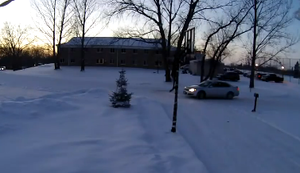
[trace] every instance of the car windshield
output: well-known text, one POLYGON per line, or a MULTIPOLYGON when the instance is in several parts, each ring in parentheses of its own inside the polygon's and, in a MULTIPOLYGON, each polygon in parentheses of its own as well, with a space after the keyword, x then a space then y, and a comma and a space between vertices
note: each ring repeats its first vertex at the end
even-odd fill
POLYGON ((212 83, 209 81, 205 81, 203 82, 202 82, 198 85, 201 87, 206 87, 212 83))

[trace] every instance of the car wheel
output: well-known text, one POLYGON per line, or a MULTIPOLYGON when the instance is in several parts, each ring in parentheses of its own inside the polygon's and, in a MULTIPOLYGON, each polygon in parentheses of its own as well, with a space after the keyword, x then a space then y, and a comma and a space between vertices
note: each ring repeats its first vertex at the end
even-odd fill
POLYGON ((205 99, 206 95, 207 94, 203 91, 199 91, 197 94, 197 98, 200 99, 205 99))
POLYGON ((232 92, 228 92, 226 96, 227 99, 233 99, 234 95, 234 93, 232 92))

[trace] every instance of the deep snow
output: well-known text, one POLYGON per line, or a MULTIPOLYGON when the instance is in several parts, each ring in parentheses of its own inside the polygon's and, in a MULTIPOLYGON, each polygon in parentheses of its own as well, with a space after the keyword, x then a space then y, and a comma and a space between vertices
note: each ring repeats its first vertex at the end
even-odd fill
MULTIPOLYGON (((130 109, 120 109, 112 108, 108 98, 109 90, 114 88, 106 88, 101 86, 103 81, 85 78, 69 79, 60 75, 66 75, 63 69, 57 76, 43 76, 43 69, 53 74, 52 67, 44 66, 17 72, 5 72, 0 75, 2 80, 1 87, 0 126, 0 172, 12 173, 19 172, 37 173, 46 172, 66 173, 81 172, 129 172, 133 173, 148 172, 206 172, 204 166, 197 158, 192 150, 183 138, 177 134, 171 134, 170 129, 171 123, 161 105, 156 101, 143 96, 135 95, 130 109), (30 75, 34 70, 38 76, 30 75)), ((115 78, 106 78, 109 86, 115 86, 115 78)), ((115 77, 119 71, 113 71, 115 77)))
MULTIPOLYGON (((0 111, 0 172, 37 172, 168 172, 172 172, 251 173, 281 173, 286 172, 293 173, 300 172, 300 110, 299 106, 300 90, 300 85, 286 81, 281 84, 256 81, 256 88, 250 92, 248 88, 248 79, 242 77, 241 81, 232 83, 240 87, 240 96, 233 100, 219 100, 215 99, 199 100, 186 97, 180 92, 179 97, 178 120, 178 134, 170 133, 174 94, 167 91, 171 88, 171 83, 163 83, 164 75, 162 71, 158 74, 154 70, 126 68, 129 82, 129 91, 134 93, 131 109, 116 109, 110 107, 108 94, 115 89, 115 81, 118 77, 120 68, 101 67, 97 68, 88 67, 85 72, 80 72, 78 67, 64 67, 58 71, 53 71, 53 65, 46 65, 15 72, 7 71, 1 72, 0 98, 1 102, 0 111), (254 97, 254 91, 259 93, 257 112, 252 113, 254 97)), ((199 77, 184 74, 180 76, 180 88, 199 82, 199 77)))

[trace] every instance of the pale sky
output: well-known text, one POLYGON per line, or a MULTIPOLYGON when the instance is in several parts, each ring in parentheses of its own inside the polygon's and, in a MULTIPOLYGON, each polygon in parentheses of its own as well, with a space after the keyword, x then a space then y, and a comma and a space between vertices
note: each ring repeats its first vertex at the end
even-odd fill
MULTIPOLYGON (((3 26, 4 22, 9 22, 16 25, 26 26, 30 26, 33 27, 37 24, 36 19, 35 12, 31 5, 32 0, 15 0, 12 2, 4 7, 0 7, 0 29, 4 27, 3 26)), ((105 29, 105 30, 101 32, 99 36, 112 36, 113 33, 108 29, 105 29)), ((5 1, 6 0, 0 0, 1 3, 5 1)), ((42 26, 45 23, 41 23, 42 26)))
MULTIPOLYGON (((7 21, 13 24, 17 25, 34 27, 36 24, 35 18, 36 18, 34 9, 32 9, 31 4, 31 0, 14 0, 13 2, 4 7, 0 7, 0 30, 3 26, 3 23, 7 21)), ((292 33, 296 33, 300 35, 300 21, 296 21, 287 29, 292 33)), ((110 29, 116 29, 117 27, 115 23, 108 28, 102 31, 98 36, 113 36, 113 31, 110 29)), ((298 43, 294 48, 294 53, 289 54, 289 58, 300 59, 300 43, 298 43)), ((295 0, 294 3, 295 10, 299 8, 300 8, 300 0, 295 0)), ((39 34, 38 36, 42 38, 43 38, 43 35, 39 34)), ((1 3, 5 1, 6 0, 0 0, 1 3)), ((36 35, 39 32, 35 32, 36 35)))

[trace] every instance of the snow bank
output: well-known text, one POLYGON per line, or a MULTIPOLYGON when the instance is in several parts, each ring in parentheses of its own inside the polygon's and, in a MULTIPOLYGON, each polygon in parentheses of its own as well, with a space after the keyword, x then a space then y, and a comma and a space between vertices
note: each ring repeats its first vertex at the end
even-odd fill
POLYGON ((132 106, 130 109, 112 108, 109 104, 107 91, 100 89, 91 89, 89 90, 80 90, 76 92, 57 93, 44 96, 34 99, 19 98, 12 101, 3 102, 0 107, 1 112, 0 119, 0 136, 1 140, 0 145, 0 172, 21 172, 42 173, 95 172, 127 172, 134 173, 149 172, 164 173, 168 172, 177 173, 185 172, 194 173, 206 172, 204 166, 196 157, 193 152, 180 135, 170 133, 171 122, 161 105, 154 101, 144 98, 135 96, 132 101, 132 106), (19 121, 21 116, 22 121, 19 121))

